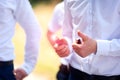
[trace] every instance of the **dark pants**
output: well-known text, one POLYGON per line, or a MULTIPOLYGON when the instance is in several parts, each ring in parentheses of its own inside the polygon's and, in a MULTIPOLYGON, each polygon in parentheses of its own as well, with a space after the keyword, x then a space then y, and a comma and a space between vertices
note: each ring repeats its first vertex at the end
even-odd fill
POLYGON ((62 64, 61 64, 59 68, 59 70, 57 74, 57 80, 68 80, 69 74, 69 70, 67 66, 62 64))
POLYGON ((120 75, 116 76, 108 76, 110 77, 106 76, 92 75, 90 75, 81 71, 74 68, 70 66, 70 71, 69 80, 120 80, 120 75))
POLYGON ((13 72, 14 68, 13 65, 13 61, 3 62, 0 61, 0 80, 16 80, 14 75, 13 72))

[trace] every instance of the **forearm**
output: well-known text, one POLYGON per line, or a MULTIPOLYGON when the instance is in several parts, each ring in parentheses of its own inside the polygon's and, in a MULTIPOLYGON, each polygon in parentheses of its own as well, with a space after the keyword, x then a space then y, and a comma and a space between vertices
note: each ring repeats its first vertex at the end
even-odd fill
MULTIPOLYGON (((28 35, 26 40, 25 53, 25 66, 27 66, 31 68, 31 71, 29 72, 31 72, 36 64, 39 52, 40 46, 40 35, 41 35, 39 27, 38 26, 38 30, 37 28, 35 29, 31 29, 30 33, 26 34, 28 35)), ((29 69, 28 67, 27 69, 29 69)))
POLYGON ((109 56, 120 56, 120 52, 119 54, 120 50, 120 39, 112 39, 114 40, 109 41, 111 40, 97 40, 97 50, 96 55, 100 55, 109 56))

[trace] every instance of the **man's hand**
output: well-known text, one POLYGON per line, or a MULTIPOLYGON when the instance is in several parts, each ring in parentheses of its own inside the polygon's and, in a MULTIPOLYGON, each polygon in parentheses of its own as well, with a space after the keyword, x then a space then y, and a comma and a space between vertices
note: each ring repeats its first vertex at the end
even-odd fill
POLYGON ((16 80, 23 80, 27 75, 27 74, 23 69, 19 68, 15 70, 14 71, 14 75, 15 73, 16 80))
POLYGON ((86 57, 92 53, 95 53, 97 49, 97 45, 96 41, 92 39, 86 35, 79 31, 78 32, 78 36, 82 38, 82 40, 81 44, 73 43, 72 48, 73 46, 73 50, 80 56, 84 58, 85 57, 86 57))
POLYGON ((60 39, 56 40, 56 44, 55 42, 54 48, 57 54, 61 57, 65 57, 69 55, 70 53, 70 52, 67 41, 64 39, 60 39))

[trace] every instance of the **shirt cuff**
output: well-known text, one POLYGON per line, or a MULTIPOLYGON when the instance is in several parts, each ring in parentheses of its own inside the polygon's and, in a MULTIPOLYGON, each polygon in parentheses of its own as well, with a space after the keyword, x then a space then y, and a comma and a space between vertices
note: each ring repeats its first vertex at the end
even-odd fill
POLYGON ((20 68, 21 68, 29 75, 32 71, 34 67, 24 63, 20 68))
POLYGON ((110 45, 110 41, 106 40, 97 40, 97 50, 96 55, 105 55, 105 56, 109 55, 110 45))

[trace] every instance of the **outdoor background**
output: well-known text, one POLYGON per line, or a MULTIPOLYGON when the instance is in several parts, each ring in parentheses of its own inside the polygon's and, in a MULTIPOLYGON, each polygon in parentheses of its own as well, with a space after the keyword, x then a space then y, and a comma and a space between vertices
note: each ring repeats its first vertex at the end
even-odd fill
MULTIPOLYGON (((56 74, 58 70, 60 63, 60 59, 54 51, 47 39, 46 33, 47 31, 48 23, 50 20, 52 16, 53 10, 56 4, 60 2, 62 0, 30 0, 31 3, 33 7, 33 9, 38 20, 41 26, 42 36, 41 35, 40 48, 40 52, 38 57, 38 61, 36 66, 33 72, 26 78, 23 80, 56 80, 56 74)), ((18 23, 16 26, 16 30, 15 35, 13 39, 13 41, 15 48, 15 53, 16 57, 14 62, 15 64, 15 68, 16 68, 22 64, 24 59, 24 52, 25 38, 25 34, 23 30, 19 25, 18 23)), ((58 35, 60 35, 61 31, 60 32, 59 30, 58 35)))

